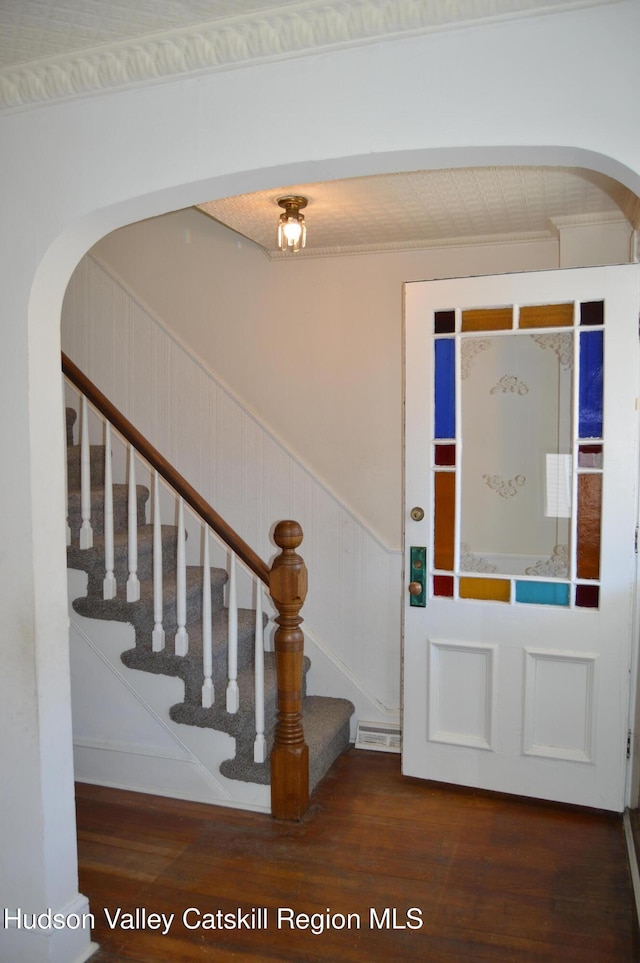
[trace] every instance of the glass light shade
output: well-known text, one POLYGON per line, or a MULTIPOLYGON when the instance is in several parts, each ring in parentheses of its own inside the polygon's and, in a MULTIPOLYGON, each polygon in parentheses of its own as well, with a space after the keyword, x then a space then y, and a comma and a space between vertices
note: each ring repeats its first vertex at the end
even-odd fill
POLYGON ((298 214, 298 216, 282 214, 280 220, 278 230, 278 243, 279 249, 283 251, 289 250, 296 252, 305 247, 306 239, 306 228, 303 215, 298 214))

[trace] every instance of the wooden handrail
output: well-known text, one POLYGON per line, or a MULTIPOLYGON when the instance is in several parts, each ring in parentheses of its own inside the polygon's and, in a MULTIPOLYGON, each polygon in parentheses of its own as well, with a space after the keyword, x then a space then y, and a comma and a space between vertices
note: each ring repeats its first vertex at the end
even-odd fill
POLYGON ((234 530, 167 460, 132 424, 74 363, 62 352, 62 369, 67 378, 82 392, 93 405, 173 488, 235 553, 243 562, 265 585, 269 585, 270 570, 268 566, 234 530))

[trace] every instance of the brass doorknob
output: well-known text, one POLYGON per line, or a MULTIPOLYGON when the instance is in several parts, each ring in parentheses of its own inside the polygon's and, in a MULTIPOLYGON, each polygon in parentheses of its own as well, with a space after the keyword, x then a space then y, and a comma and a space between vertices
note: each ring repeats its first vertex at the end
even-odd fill
POLYGON ((413 581, 409 584, 408 589, 409 593, 413 596, 418 596, 422 594, 423 588, 422 583, 413 581))

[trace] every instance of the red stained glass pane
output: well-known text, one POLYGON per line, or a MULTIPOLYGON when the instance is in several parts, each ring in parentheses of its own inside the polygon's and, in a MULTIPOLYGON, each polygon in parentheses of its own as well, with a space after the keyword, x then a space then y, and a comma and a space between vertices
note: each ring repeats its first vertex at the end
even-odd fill
POLYGON ((435 464, 439 466, 455 466, 456 462, 456 454, 455 445, 435 444, 435 464))
POLYGON ((576 585, 575 603, 577 607, 599 608, 599 586, 595 585, 576 585))
POLYGON ((604 324, 604 301, 594 301, 592 302, 582 302, 580 306, 580 325, 600 325, 604 324))
POLYGON ((453 576, 433 576, 433 596, 446 597, 452 598, 454 593, 454 580, 453 576))
POLYGON ((434 312, 434 334, 449 334, 455 332, 455 310, 448 310, 446 311, 438 311, 434 312))

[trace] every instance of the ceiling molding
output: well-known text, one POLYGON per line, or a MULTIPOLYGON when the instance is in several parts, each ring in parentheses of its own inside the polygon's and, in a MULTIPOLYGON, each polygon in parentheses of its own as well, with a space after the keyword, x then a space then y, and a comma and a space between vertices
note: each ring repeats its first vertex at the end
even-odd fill
MULTIPOLYGON (((620 2, 616 0, 451 0, 446 3, 435 3, 430 0, 306 0, 300 2, 155 34, 78 50, 71 53, 9 66, 0 71, 0 112, 14 111, 117 89, 158 82, 172 78, 307 54, 311 51, 326 50, 500 20, 543 15, 620 2)), ((100 38, 100 24, 96 22, 96 36, 100 38)))
MULTIPOLYGON (((384 243, 343 247, 339 245, 330 247, 305 250, 303 256, 305 260, 316 258, 339 257, 373 254, 405 254, 410 252, 433 251, 442 249, 474 247, 491 247, 501 245, 510 245, 555 240, 557 238, 550 232, 532 232, 504 234, 459 236, 431 241, 384 243)), ((288 252, 272 251, 264 251, 270 261, 295 261, 296 256, 288 252)))
POLYGON ((623 212, 609 211, 602 211, 560 216, 553 216, 548 219, 552 233, 556 236, 560 235, 561 230, 566 229, 593 227, 603 227, 607 225, 617 225, 630 231, 634 228, 632 224, 623 212))

